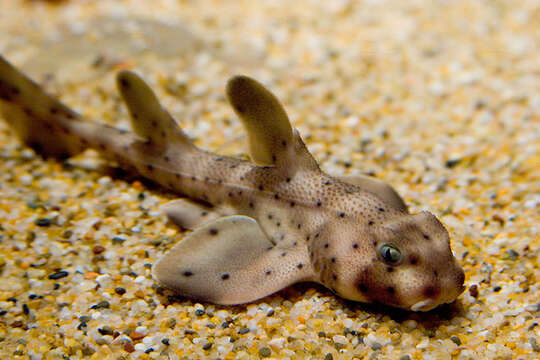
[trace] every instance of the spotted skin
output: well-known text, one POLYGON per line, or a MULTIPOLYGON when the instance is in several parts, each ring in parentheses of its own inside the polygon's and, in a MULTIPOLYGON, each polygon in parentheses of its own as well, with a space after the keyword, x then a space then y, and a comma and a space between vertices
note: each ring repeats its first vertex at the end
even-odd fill
POLYGON ((195 147, 169 114, 159 103, 151 89, 134 73, 122 70, 117 77, 117 85, 131 116, 133 132, 121 131, 109 126, 85 120, 79 115, 43 92, 41 88, 0 57, 0 109, 4 118, 22 140, 41 154, 60 158, 74 155, 88 148, 94 148, 105 156, 169 189, 190 199, 175 200, 162 209, 172 221, 194 232, 167 252, 153 267, 153 276, 158 282, 180 294, 199 300, 222 304, 246 303, 263 297, 299 281, 319 282, 344 298, 364 302, 378 302, 415 311, 427 311, 443 303, 452 302, 463 291, 464 273, 451 251, 448 232, 432 213, 410 214, 404 202, 391 186, 377 179, 362 176, 334 177, 323 172, 306 148, 297 131, 293 129, 283 108, 274 95, 253 79, 243 76, 233 77, 227 85, 227 98, 247 130, 251 161, 213 154, 195 147))

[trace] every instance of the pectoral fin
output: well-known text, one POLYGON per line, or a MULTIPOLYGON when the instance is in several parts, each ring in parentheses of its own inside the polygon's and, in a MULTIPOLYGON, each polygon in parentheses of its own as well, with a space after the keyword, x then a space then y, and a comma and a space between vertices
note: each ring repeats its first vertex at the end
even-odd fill
POLYGON ((220 304, 239 304, 253 301, 273 293, 296 282, 310 280, 313 276, 313 271, 305 248, 298 246, 288 249, 281 249, 273 246, 254 219, 244 216, 229 216, 200 227, 187 238, 175 246, 153 266, 153 276, 158 282, 180 294, 195 299, 220 304))
POLYGON ((336 176, 336 178, 344 182, 358 186, 363 190, 373 193, 386 203, 404 212, 408 212, 407 206, 404 201, 395 190, 394 188, 387 183, 373 177, 358 175, 343 175, 341 176, 336 176))

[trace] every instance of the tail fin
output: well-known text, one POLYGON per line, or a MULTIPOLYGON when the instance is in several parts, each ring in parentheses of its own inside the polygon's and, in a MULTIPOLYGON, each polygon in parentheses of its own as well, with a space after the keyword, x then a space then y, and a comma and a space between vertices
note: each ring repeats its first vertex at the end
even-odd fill
POLYGON ((86 147, 75 137, 70 134, 69 123, 73 121, 78 121, 82 118, 75 112, 57 100, 46 94, 43 89, 0 56, 0 112, 6 121, 14 130, 24 143, 33 148, 39 153, 48 156, 63 158, 82 152, 86 147))

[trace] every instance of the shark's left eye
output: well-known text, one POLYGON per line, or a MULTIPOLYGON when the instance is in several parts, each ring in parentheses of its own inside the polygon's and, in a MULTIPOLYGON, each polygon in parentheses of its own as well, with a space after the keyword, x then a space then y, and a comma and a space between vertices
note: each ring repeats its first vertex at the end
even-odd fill
POLYGON ((387 244, 382 244, 379 248, 379 252, 384 261, 390 264, 398 264, 401 260, 401 252, 395 247, 391 245, 387 244))

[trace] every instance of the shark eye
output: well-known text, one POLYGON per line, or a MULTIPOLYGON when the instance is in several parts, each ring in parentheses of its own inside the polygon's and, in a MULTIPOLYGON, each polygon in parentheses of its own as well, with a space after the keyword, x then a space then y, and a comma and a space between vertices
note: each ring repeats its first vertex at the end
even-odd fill
POLYGON ((382 244, 379 248, 379 252, 384 261, 390 264, 398 264, 401 260, 401 254, 399 250, 393 246, 388 244, 382 244))

